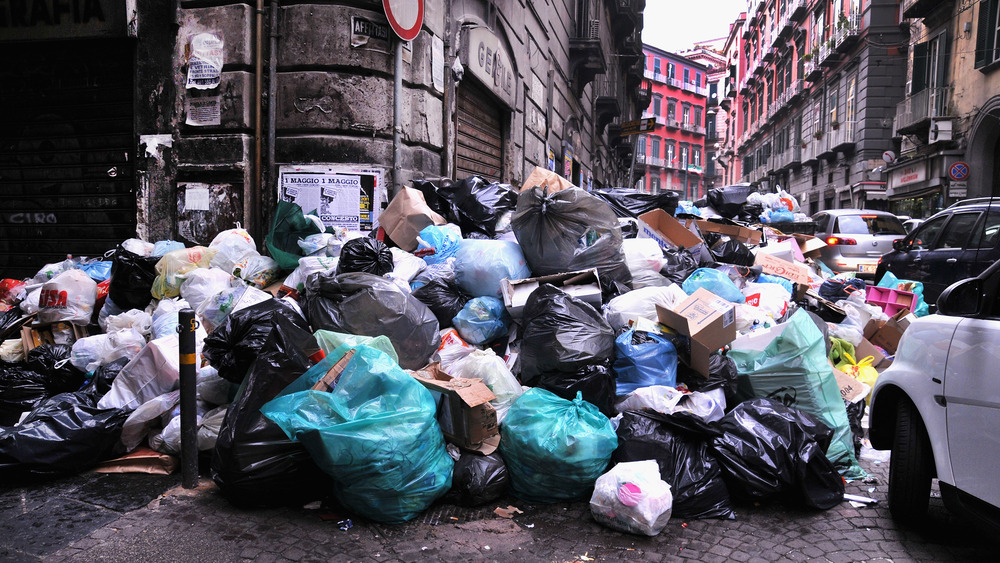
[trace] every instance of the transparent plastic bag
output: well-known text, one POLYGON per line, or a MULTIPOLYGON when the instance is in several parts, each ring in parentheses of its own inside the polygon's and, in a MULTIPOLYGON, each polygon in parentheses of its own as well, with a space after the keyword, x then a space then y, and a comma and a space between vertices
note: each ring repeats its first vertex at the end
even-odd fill
POLYGON ((682 287, 685 292, 689 295, 693 294, 698 288, 703 288, 728 301, 735 303, 745 303, 745 297, 732 280, 724 273, 714 269, 708 268, 698 268, 683 282, 682 287))
POLYGON ((281 270, 277 262, 271 258, 254 253, 248 256, 236 263, 233 269, 233 275, 237 277, 259 289, 263 289, 271 285, 280 273, 281 270))
POLYGON ((79 339, 73 344, 70 363, 82 371, 89 372, 93 371, 99 367, 119 358, 134 358, 143 348, 146 344, 146 338, 134 328, 129 328, 122 330, 83 338, 79 339))
POLYGON ((454 317, 453 322, 455 328, 466 342, 476 345, 485 345, 507 335, 511 319, 502 301, 494 297, 477 297, 468 301, 459 313, 454 317))
POLYGON ((455 280, 464 291, 474 297, 488 296, 501 298, 501 280, 506 279, 517 280, 531 277, 532 273, 518 244, 513 242, 496 240, 463 239, 455 256, 455 280))
POLYGON ((249 232, 244 229, 239 227, 223 231, 217 234, 208 246, 218 252, 210 260, 210 265, 231 274, 236 265, 250 256, 258 254, 256 244, 249 232))
POLYGON ((631 533, 652 536, 658 535, 666 526, 671 516, 673 499, 669 485, 660 478, 659 466, 655 460, 619 463, 606 473, 597 479, 590 502, 591 513, 596 521, 613 529, 631 533))
POLYGON ((667 286, 646 287, 628 292, 611 299, 604 307, 604 314, 609 324, 614 328, 619 328, 627 326, 630 319, 643 318, 653 321, 658 319, 656 308, 657 304, 669 310, 687 298, 687 294, 677 285, 670 282, 667 286))
POLYGON ((220 268, 210 267, 212 268, 200 268, 188 273, 180 288, 180 294, 196 311, 204 301, 232 286, 233 276, 220 268))
POLYGON ((504 361, 491 350, 474 350, 459 361, 449 364, 448 373, 454 377, 467 378, 480 378, 497 397, 490 402, 496 410, 498 424, 502 424, 510 407, 523 391, 522 387, 507 367, 504 361))
POLYGON ((150 314, 136 309, 133 309, 120 314, 107 317, 105 325, 105 331, 110 333, 133 328, 142 335, 147 337, 151 334, 152 326, 152 318, 150 314))
POLYGON ((180 296, 180 288, 188 273, 198 268, 208 268, 211 260, 217 253, 217 249, 198 246, 170 252, 164 255, 156 265, 157 276, 154 281, 151 291, 153 296, 158 299, 180 296))

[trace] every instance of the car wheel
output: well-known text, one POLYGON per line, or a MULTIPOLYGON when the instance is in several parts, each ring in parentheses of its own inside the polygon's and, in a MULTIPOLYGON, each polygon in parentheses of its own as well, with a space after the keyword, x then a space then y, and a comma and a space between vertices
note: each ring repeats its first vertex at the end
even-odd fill
POLYGON ((888 492, 888 502, 891 515, 895 520, 906 523, 915 523, 923 519, 927 511, 933 474, 933 463, 929 441, 924 423, 912 403, 904 398, 897 407, 896 430, 891 451, 888 492))

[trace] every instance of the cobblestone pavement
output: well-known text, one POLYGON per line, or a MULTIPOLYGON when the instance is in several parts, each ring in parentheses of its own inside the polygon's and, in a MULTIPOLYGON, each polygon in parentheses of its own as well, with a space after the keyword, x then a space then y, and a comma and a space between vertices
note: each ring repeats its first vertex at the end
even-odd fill
POLYGON ((414 521, 401 525, 381 525, 355 517, 349 530, 342 521, 346 516, 304 508, 243 511, 230 505, 207 479, 194 491, 177 487, 178 477, 100 475, 101 486, 93 485, 93 473, 58 485, 24 486, 0 495, 0 559, 19 561, 234 561, 453 561, 476 560, 517 561, 832 561, 993 561, 997 550, 984 536, 945 511, 939 497, 933 499, 926 526, 920 530, 902 529, 890 520, 885 500, 888 465, 886 453, 866 450, 861 462, 877 482, 849 482, 848 492, 879 499, 878 505, 857 507, 845 502, 831 510, 819 512, 777 504, 737 506, 737 520, 672 520, 658 537, 646 538, 612 531, 595 523, 585 502, 532 506, 512 498, 474 510, 439 503, 414 521), (492 509, 511 504, 524 512, 509 520, 496 516, 492 509), (45 506, 61 495, 69 500, 48 513, 45 506), (117 488, 118 501, 102 498, 99 491, 117 488), (158 486, 164 494, 147 494, 158 486))

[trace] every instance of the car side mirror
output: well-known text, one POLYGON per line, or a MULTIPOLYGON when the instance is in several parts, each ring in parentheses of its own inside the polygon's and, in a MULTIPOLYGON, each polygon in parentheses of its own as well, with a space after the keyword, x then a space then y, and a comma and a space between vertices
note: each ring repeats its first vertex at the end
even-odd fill
POLYGON ((982 281, 978 278, 971 278, 954 283, 941 293, 937 301, 937 313, 949 316, 977 316, 981 310, 983 291, 982 281))
POLYGON ((910 244, 904 239, 898 239, 893 241, 892 246, 894 250, 902 252, 907 252, 910 248, 910 244))

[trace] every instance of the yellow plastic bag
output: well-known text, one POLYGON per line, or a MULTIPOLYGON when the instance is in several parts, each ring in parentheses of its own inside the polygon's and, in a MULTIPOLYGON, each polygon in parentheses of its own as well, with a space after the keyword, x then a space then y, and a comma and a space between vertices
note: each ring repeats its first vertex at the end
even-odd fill
POLYGON ((185 278, 186 274, 198 268, 207 268, 218 249, 196 246, 166 253, 155 266, 157 274, 151 289, 152 296, 158 299, 177 297, 180 293, 180 287, 185 278))
MULTIPOLYGON (((843 362, 836 366, 837 369, 853 377, 863 383, 873 388, 876 381, 879 375, 878 371, 870 364, 874 361, 874 356, 867 356, 858 363, 850 353, 845 352, 841 355, 848 361, 843 362)), ((870 402, 871 392, 866 398, 866 401, 870 402)))

